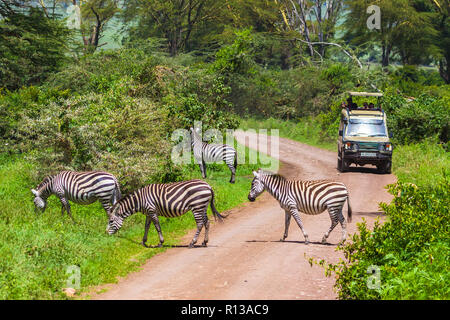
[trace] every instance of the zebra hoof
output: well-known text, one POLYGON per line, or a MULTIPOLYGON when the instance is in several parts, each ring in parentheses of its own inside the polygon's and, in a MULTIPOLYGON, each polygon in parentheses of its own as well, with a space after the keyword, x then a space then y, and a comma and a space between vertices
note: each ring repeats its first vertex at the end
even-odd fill
POLYGON ((188 247, 190 248, 194 248, 194 244, 192 243, 190 243, 188 247))
POLYGON ((147 248, 149 248, 149 246, 145 243, 147 242, 142 241, 142 245, 147 248))
POLYGON ((203 247, 207 247, 207 242, 203 242, 202 245, 203 247))

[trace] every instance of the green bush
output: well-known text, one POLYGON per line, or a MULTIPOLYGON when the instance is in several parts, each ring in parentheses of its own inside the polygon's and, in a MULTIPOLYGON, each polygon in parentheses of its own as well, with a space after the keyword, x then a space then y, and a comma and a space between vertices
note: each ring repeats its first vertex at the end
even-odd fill
POLYGON ((403 144, 414 142, 418 142, 424 139, 437 135, 442 143, 446 144, 448 142, 450 123, 450 97, 446 96, 439 98, 431 96, 426 94, 422 94, 416 99, 409 101, 398 95, 388 95, 383 98, 382 105, 388 116, 388 125, 390 129, 394 133, 396 142, 403 144))
POLYGON ((326 265, 324 261, 319 262, 326 267, 329 276, 333 271, 336 275, 336 286, 340 298, 345 299, 446 299, 450 298, 450 290, 448 286, 449 277, 450 242, 450 224, 448 219, 450 180, 448 176, 444 176, 435 187, 422 187, 407 183, 399 183, 389 186, 389 192, 395 196, 390 204, 381 203, 381 207, 389 219, 383 224, 376 222, 372 230, 368 228, 365 222, 358 224, 358 232, 353 235, 350 243, 345 244, 337 248, 344 253, 346 259, 336 264, 326 265), (367 288, 367 282, 368 276, 367 271, 370 266, 378 266, 381 272, 380 276, 381 284, 379 290, 367 288))
POLYGON ((111 95, 89 94, 65 100, 60 103, 54 102, 40 110, 38 117, 23 116, 18 132, 22 150, 28 151, 27 157, 37 164, 36 175, 40 177, 65 169, 76 170, 105 170, 115 174, 121 182, 128 189, 132 189, 160 177, 170 159, 170 152, 171 146, 166 137, 171 125, 167 116, 167 110, 144 98, 121 97, 119 101, 113 100, 111 95))

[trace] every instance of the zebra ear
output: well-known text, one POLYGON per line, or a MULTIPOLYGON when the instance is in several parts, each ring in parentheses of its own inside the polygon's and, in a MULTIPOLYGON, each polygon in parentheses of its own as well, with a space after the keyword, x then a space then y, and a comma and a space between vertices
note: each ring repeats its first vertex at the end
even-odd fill
POLYGON ((252 172, 255 177, 258 177, 258 172, 254 171, 252 172))
POLYGON ((31 191, 37 198, 39 196, 38 192, 34 189, 31 189, 31 191))

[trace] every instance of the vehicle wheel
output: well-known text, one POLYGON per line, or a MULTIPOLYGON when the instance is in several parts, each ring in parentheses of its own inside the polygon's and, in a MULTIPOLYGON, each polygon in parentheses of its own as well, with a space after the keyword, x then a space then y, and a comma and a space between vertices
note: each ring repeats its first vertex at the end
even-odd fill
POLYGON ((391 172, 392 162, 389 160, 383 162, 378 165, 377 164, 377 169, 379 173, 381 173, 390 174, 391 172))
POLYGON ((345 172, 348 171, 349 167, 349 165, 348 161, 343 158, 341 160, 341 172, 345 172))
POLYGON ((393 161, 389 160, 385 162, 384 171, 384 173, 389 174, 391 173, 392 163, 392 162, 393 161))
POLYGON ((342 172, 342 166, 341 159, 338 158, 337 161, 337 167, 338 171, 342 172))

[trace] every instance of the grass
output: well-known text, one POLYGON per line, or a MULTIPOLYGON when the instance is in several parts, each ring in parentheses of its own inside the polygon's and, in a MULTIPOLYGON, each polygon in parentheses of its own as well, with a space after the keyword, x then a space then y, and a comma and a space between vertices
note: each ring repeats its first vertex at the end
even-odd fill
POLYGON ((449 153, 440 145, 436 143, 433 139, 429 139, 417 144, 403 145, 396 146, 396 147, 393 153, 393 170, 399 181, 413 183, 419 186, 434 186, 444 174, 449 175, 450 161, 449 153))
MULTIPOLYGON (((32 179, 33 165, 20 156, 11 156, 0 154, 0 257, 0 299, 68 299, 62 291, 71 275, 66 273, 68 267, 74 265, 80 268, 81 280, 79 293, 88 292, 91 286, 116 282, 118 278, 138 269, 145 261, 166 248, 145 248, 140 244, 143 234, 145 217, 139 213, 128 218, 117 235, 111 237, 105 233, 107 221, 106 213, 98 202, 87 206, 72 204, 72 213, 78 224, 73 225, 67 214, 61 217, 61 207, 58 199, 53 196, 49 198, 47 210, 38 217, 34 211, 33 199, 30 189, 35 186, 32 179)), ((238 166, 235 184, 229 184, 230 170, 224 165, 208 165, 208 177, 206 181, 211 184, 215 192, 217 209, 221 212, 228 210, 246 201, 252 176, 251 171, 257 168, 258 164, 238 166)), ((195 222, 190 212, 179 218, 167 219, 161 217, 160 221, 166 245, 180 244, 180 239, 190 230, 195 228, 195 222)), ((200 171, 196 165, 186 166, 187 179, 201 178, 200 171)), ((159 240, 153 227, 149 233, 148 244, 157 244, 159 240)), ((267 161, 267 157, 262 156, 261 161, 267 161)))

